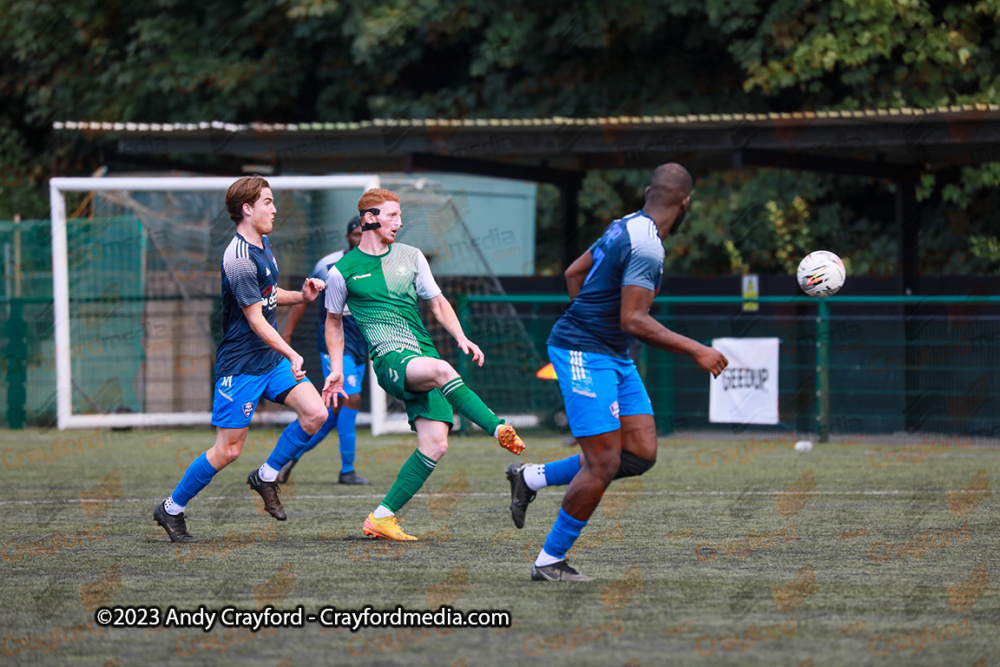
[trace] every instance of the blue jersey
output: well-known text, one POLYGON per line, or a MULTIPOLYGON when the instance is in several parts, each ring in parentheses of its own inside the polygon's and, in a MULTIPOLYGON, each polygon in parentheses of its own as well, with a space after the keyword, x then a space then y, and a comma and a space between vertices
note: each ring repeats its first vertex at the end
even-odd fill
MULTIPOLYGON (((345 304, 343 315, 344 343, 344 355, 350 355, 357 364, 363 364, 368 359, 368 346, 355 319, 345 304)), ((309 277, 318 278, 326 283, 330 268, 345 255, 345 251, 341 250, 327 255, 318 261, 309 277)), ((323 304, 323 299, 317 299, 320 322, 317 337, 318 350, 322 353, 327 353, 327 348, 325 338, 325 327, 327 311, 323 304)))
POLYGON ((217 351, 215 369, 215 378, 238 375, 264 375, 274 369, 283 358, 253 331, 243 313, 242 308, 257 302, 261 303, 263 316, 271 326, 276 328, 276 312, 278 268, 268 238, 262 237, 263 249, 251 244, 237 234, 226 249, 221 266, 223 318, 223 339, 217 351))
POLYGON ((553 328, 548 341, 548 345, 568 350, 598 353, 621 359, 628 359, 632 337, 622 331, 620 326, 621 294, 623 286, 634 285, 658 292, 661 287, 665 252, 655 224, 642 210, 610 224, 604 233, 589 249, 592 255, 592 266, 577 296, 553 328))

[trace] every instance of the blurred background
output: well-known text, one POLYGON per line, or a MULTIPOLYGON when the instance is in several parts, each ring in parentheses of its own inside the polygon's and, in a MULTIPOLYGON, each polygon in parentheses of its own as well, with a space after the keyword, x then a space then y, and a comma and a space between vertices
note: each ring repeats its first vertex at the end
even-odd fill
MULTIPOLYGON (((667 326, 707 343, 717 337, 780 337, 780 431, 820 436, 945 434, 969 438, 1000 438, 993 390, 1000 381, 997 347, 1000 256, 1000 131, 996 63, 1000 6, 990 3, 704 2, 478 3, 314 1, 205 2, 6 4, 0 20, 0 242, 4 255, 0 421, 12 428, 52 423, 55 391, 49 179, 56 176, 272 175, 374 173, 404 196, 404 241, 421 247, 471 333, 493 362, 468 380, 498 410, 550 428, 565 427, 555 383, 534 377, 546 361, 544 338, 567 302, 561 272, 615 219, 640 208, 651 168, 667 160, 685 163, 695 176, 692 211, 679 238, 668 239, 664 286, 654 312, 667 326), (800 294, 793 276, 800 257, 820 247, 838 253, 848 266, 847 286, 823 307, 800 294), (743 276, 758 276, 757 294, 745 293, 743 276), (728 297, 693 304, 674 297, 728 297)), ((218 197, 136 192, 72 194, 66 198, 75 414, 204 411, 211 391, 214 348, 218 341, 218 263, 231 231, 218 197)), ((288 193, 273 238, 284 286, 297 287, 319 257, 341 247, 357 191, 288 193)), ((639 347, 634 351, 654 400, 660 433, 721 428, 707 421, 708 383, 688 360, 639 347)), ((305 317, 293 344, 311 360, 319 317, 305 317)), ((460 363, 443 332, 434 331, 444 356, 460 363)), ((733 424, 733 438, 762 427, 733 424)))

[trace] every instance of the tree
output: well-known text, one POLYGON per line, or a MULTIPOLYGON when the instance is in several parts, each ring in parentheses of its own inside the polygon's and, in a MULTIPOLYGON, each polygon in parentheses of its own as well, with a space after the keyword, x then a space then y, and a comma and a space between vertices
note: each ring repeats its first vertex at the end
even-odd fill
MULTIPOLYGON (((534 117, 747 112, 898 107, 998 101, 994 60, 1000 49, 997 1, 972 3, 781 0, 764 6, 748 0, 658 3, 636 0, 540 3, 521 0, 447 3, 436 0, 303 0, 189 3, 155 0, 140 4, 83 0, 65 6, 10 0, 0 22, 5 39, 0 48, 0 151, 0 218, 47 216, 46 180, 51 174, 87 174, 107 159, 113 144, 101 137, 51 131, 54 120, 161 122, 309 122, 394 117, 534 117)), ((854 272, 885 265, 880 255, 894 255, 891 183, 752 168, 742 173, 699 174, 688 235, 671 248, 669 271, 729 274, 733 249, 746 259, 748 270, 765 272, 780 269, 753 263, 751 251, 773 258, 777 240, 773 228, 758 225, 770 200, 781 211, 800 197, 809 211, 813 241, 854 259, 854 272)), ((991 167, 932 173, 922 185, 926 271, 985 270, 990 262, 970 255, 966 227, 983 236, 1000 236, 990 188, 1000 182, 1000 168, 991 167)), ((591 239, 612 219, 639 207, 647 173, 627 171, 588 174, 581 204, 581 236, 591 239)), ((196 169, 213 167, 213 159, 172 156, 196 169)), ((556 226, 549 209, 539 208, 541 226, 556 226)), ((556 247, 540 249, 541 257, 559 257, 556 247)), ((543 189, 540 203, 553 194, 543 189)))

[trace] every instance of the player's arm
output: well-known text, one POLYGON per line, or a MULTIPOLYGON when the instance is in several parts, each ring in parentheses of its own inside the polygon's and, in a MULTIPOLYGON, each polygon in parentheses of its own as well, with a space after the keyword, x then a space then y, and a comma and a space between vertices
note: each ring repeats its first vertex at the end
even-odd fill
POLYGON ((649 313, 655 294, 654 290, 634 285, 626 285, 622 289, 620 323, 622 330, 653 347, 692 357, 699 366, 716 377, 727 367, 729 361, 719 351, 670 330, 655 320, 649 313))
POLYGON ((253 332, 269 346, 291 362, 293 373, 297 381, 306 375, 302 368, 303 358, 295 352, 263 315, 261 304, 259 301, 243 307, 242 311, 253 332))
POLYGON ((325 282, 317 278, 309 277, 304 283, 301 291, 292 291, 276 288, 276 304, 279 306, 303 304, 311 303, 325 287, 325 282))
POLYGON ((417 257, 417 272, 414 279, 414 286, 418 296, 429 302, 430 308, 433 316, 456 340, 463 353, 472 355, 473 361, 482 366, 484 362, 484 356, 480 348, 466 337, 454 309, 442 293, 440 288, 434 279, 426 259, 420 252, 417 257))
POLYGON ((330 371, 325 380, 322 395, 326 406, 337 408, 340 395, 347 396, 343 389, 343 366, 344 338, 343 317, 342 313, 336 313, 328 311, 324 331, 327 350, 330 360, 330 371))
POLYGON ((593 257, 591 251, 590 249, 573 262, 564 273, 570 298, 575 299, 583 285, 593 265, 593 257))
POLYGON ((326 293, 324 303, 328 315, 323 329, 330 365, 330 371, 325 380, 322 395, 326 406, 337 407, 340 395, 347 396, 343 389, 343 362, 344 340, 343 315, 347 298, 346 280, 335 266, 329 270, 325 284, 326 293))
MULTIPOLYGON (((282 335, 285 340, 290 343, 293 334, 299 322, 307 309, 307 304, 303 302, 293 305, 288 314, 283 334, 282 335)), ((322 258, 315 266, 308 278, 318 278, 324 283, 321 289, 325 289, 325 279, 328 274, 328 268, 322 258)))
POLYGON ((441 293, 429 300, 430 310, 435 319, 455 338, 463 353, 472 355, 473 360, 481 367, 484 362, 484 355, 479 347, 466 337, 456 313, 448 300, 441 293))

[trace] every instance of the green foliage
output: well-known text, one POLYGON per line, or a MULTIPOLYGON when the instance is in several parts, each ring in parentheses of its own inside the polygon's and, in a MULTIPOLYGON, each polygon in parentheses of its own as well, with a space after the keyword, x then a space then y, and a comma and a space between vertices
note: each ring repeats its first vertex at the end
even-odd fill
POLYGON ((774 228, 776 240, 775 249, 775 257, 779 265, 785 273, 794 275, 801 258, 810 252, 813 244, 808 226, 809 214, 805 201, 800 197, 795 197, 790 207, 786 209, 779 208, 775 202, 770 201, 765 205, 774 228))
MULTIPOLYGON (((994 65, 1000 53, 1000 3, 860 0, 780 0, 766 5, 748 0, 680 0, 667 5, 641 0, 536 3, 523 0, 448 3, 440 0, 247 0, 238 6, 221 0, 186 3, 169 0, 129 3, 82 0, 66 5, 9 0, 0 16, 0 160, 0 218, 47 216, 47 178, 92 173, 115 143, 108 136, 51 131, 54 120, 161 122, 311 122, 393 117, 518 117, 630 115, 917 107, 1000 101, 1000 77, 994 65)), ((683 238, 668 241, 669 271, 707 275, 744 271, 785 272, 795 253, 807 251, 805 237, 789 244, 770 230, 766 202, 786 211, 799 196, 808 211, 812 242, 853 260, 854 271, 881 271, 895 255, 891 187, 884 183, 814 174, 752 169, 697 175, 692 213, 683 238)), ((1000 183, 1000 165, 935 172, 921 182, 923 272, 988 271, 986 260, 970 252, 969 236, 1000 236, 1000 224, 990 190, 1000 183)), ((641 207, 649 170, 591 172, 586 179, 580 207, 580 246, 589 243, 610 220, 641 207)), ((540 268, 559 261, 558 235, 540 234, 540 268)), ((539 196, 539 229, 561 228, 549 198, 539 196)), ((221 156, 180 156, 194 170, 220 165, 221 156)))
POLYGON ((995 272, 1000 275, 1000 240, 996 237, 986 237, 978 236, 970 238, 970 251, 976 257, 997 266, 995 272))
POLYGON ((741 254, 731 239, 725 239, 724 246, 729 257, 731 271, 735 274, 745 275, 750 273, 750 268, 743 259, 741 254))

